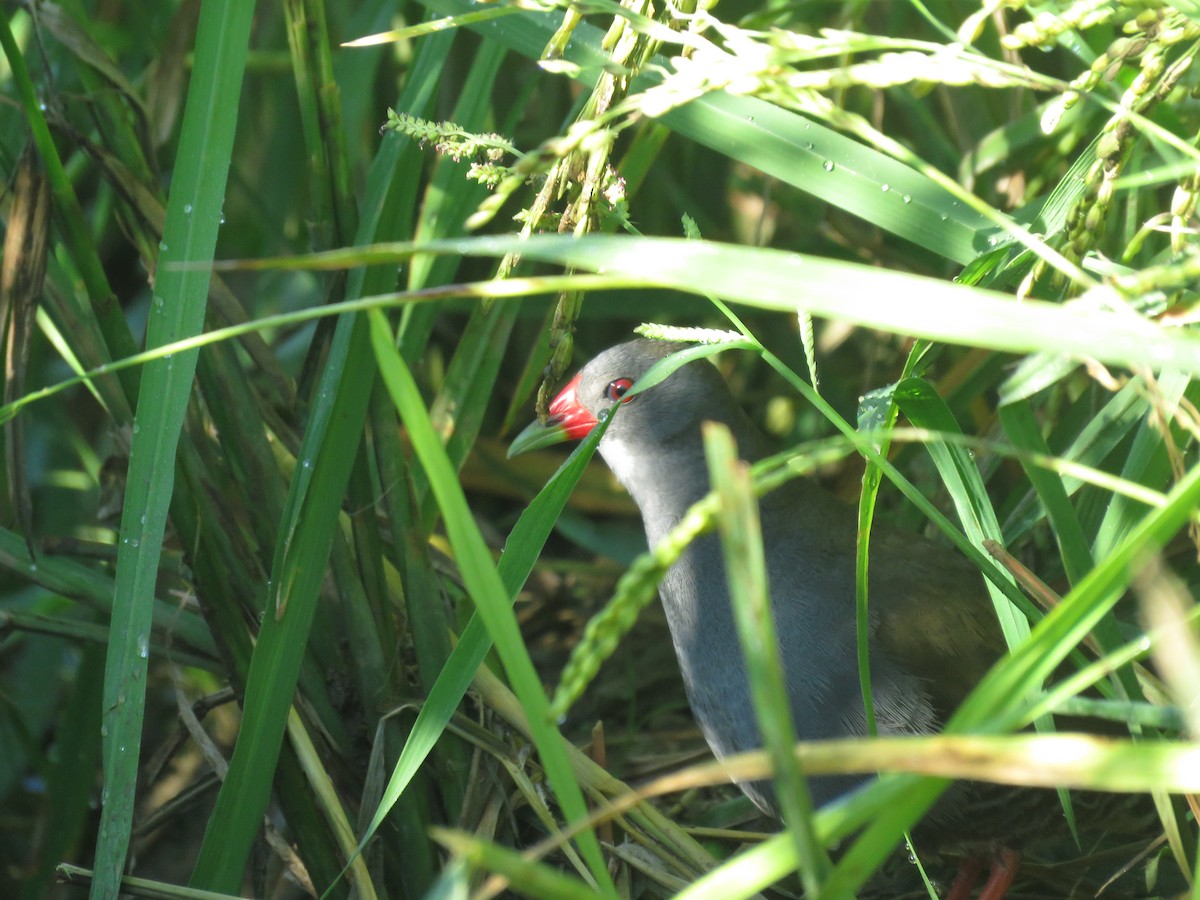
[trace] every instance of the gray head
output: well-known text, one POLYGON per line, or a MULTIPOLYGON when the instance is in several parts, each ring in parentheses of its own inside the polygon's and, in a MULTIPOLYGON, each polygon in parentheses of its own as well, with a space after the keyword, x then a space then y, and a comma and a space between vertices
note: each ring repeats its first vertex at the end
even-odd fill
POLYGON ((732 428, 743 456, 754 458, 763 454, 763 439, 743 413, 716 368, 702 358, 686 364, 658 383, 629 397, 626 393, 655 363, 690 345, 640 339, 614 346, 595 357, 561 390, 549 407, 550 416, 545 426, 535 422, 513 441, 508 455, 568 440, 583 439, 597 424, 602 413, 621 404, 598 448, 611 470, 647 513, 646 503, 672 492, 679 503, 696 499, 696 491, 703 493, 707 486, 701 431, 703 421, 718 421, 732 428))
POLYGON ((535 447, 585 437, 597 423, 602 413, 621 402, 622 406, 608 430, 601 445, 602 451, 614 444, 643 447, 665 446, 679 440, 699 439, 700 423, 705 420, 723 421, 742 429, 744 420, 723 379, 713 366, 702 359, 686 364, 658 384, 627 398, 626 393, 657 362, 690 345, 639 338, 613 347, 596 356, 564 387, 549 406, 550 416, 543 430, 532 427, 515 440, 509 456, 535 447))

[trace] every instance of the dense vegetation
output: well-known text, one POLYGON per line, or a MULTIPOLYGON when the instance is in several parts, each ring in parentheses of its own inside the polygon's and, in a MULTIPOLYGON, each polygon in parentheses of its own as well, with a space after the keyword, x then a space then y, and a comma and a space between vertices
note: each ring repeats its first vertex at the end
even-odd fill
MULTIPOLYGON (((0 166, 3 170, 4 490, 0 492, 0 894, 34 898, 54 890, 56 866, 103 898, 173 885, 229 894, 423 897, 433 889, 501 891, 500 875, 530 895, 749 896, 773 884, 830 897, 926 890, 896 849, 943 785, 913 772, 1160 793, 1165 840, 1149 848, 1069 848, 1075 867, 1030 869, 1028 897, 1094 890, 1125 864, 1143 896, 1182 889, 1196 859, 1195 805, 1164 797, 1199 790, 1200 642, 1195 624, 1200 347, 1196 337, 1200 7, 1190 2, 972 0, 682 3, 396 2, 27 2, 0 10, 0 166), (813 472, 871 514, 943 535, 988 571, 1013 651, 966 702, 944 736, 913 748, 876 740, 802 755, 810 770, 898 771, 840 808, 800 816, 758 844, 744 799, 702 768, 674 788, 715 785, 634 805, 625 786, 700 760, 657 607, 628 629, 656 571, 630 507, 597 463, 580 480, 593 440, 553 479, 561 454, 504 460, 505 443, 572 366, 646 323, 704 329, 748 411, 792 452, 759 482, 813 472), (1102 713, 1128 740, 1065 746, 1046 730, 1049 712, 1102 713), (578 649, 571 683, 555 688, 589 614, 615 604, 578 649)), ((935 881, 947 868, 915 851, 935 881)))

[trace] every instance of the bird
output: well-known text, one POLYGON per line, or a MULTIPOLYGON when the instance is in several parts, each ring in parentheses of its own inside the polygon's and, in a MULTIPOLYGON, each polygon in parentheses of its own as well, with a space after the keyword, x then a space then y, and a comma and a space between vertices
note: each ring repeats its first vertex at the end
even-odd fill
MULTIPOLYGON (((598 446, 599 453, 640 510, 649 546, 654 547, 710 489, 702 435, 703 422, 719 422, 732 432, 742 459, 753 462, 772 453, 771 443, 743 411, 716 367, 701 359, 689 362, 652 387, 626 397, 631 387, 651 366, 688 345, 643 338, 616 345, 592 358, 554 398, 546 423, 534 422, 511 443, 509 455, 588 435, 605 411, 620 406, 598 446)), ((1007 647, 979 571, 957 552, 922 536, 878 523, 871 532, 869 577, 869 654, 876 732, 882 736, 935 733, 1007 647)), ((761 497, 760 516, 771 605, 795 732, 804 741, 863 736, 869 731, 858 671, 855 589, 857 510, 809 480, 795 479, 761 497)), ((693 541, 663 576, 659 591, 690 707, 707 744, 718 759, 762 747, 717 535, 705 534, 693 541)), ((919 830, 936 844, 950 843, 973 861, 990 855, 993 871, 980 897, 1001 898, 1011 882, 1022 827, 1045 828, 1046 816, 1032 816, 1029 809, 1061 804, 1055 792, 956 781, 924 818, 919 830)), ((856 788, 868 775, 820 775, 808 779, 813 803, 820 807, 856 788)), ((763 813, 778 816, 772 785, 764 780, 737 784, 763 813)), ((972 886, 956 884, 949 896, 966 898, 972 886)))

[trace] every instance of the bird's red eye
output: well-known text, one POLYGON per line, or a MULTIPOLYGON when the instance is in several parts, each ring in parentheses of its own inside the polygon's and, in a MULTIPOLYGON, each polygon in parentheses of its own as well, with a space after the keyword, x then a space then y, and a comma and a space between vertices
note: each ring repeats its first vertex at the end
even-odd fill
POLYGON ((632 386, 633 382, 627 378, 618 378, 608 384, 605 390, 605 395, 607 399, 616 402, 617 401, 628 402, 634 398, 625 399, 625 395, 632 386))

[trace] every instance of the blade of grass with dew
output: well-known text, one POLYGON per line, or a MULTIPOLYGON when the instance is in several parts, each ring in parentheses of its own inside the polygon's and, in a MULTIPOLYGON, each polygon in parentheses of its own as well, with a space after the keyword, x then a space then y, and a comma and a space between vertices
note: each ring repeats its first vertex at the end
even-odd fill
MULTIPOLYGON (((535 740, 546 773, 568 821, 582 821, 587 814, 580 788, 571 773, 561 737, 549 718, 549 703, 526 650, 510 606, 510 593, 497 571, 470 512, 458 480, 433 429, 415 382, 395 347, 390 329, 381 311, 370 311, 372 344, 382 377, 407 428, 414 448, 429 477, 430 484, 442 510, 443 521, 467 589, 490 632, 508 674, 528 713, 535 740)), ((593 831, 581 833, 577 842, 596 882, 606 894, 615 892, 593 831)))
POLYGON ((195 887, 229 891, 237 888, 269 797, 284 730, 304 654, 299 650, 307 641, 326 567, 314 561, 327 560, 352 460, 361 437, 361 424, 374 371, 365 349, 366 323, 356 317, 340 320, 330 351, 320 393, 313 409, 289 495, 266 596, 266 605, 247 677, 242 723, 227 777, 220 790, 191 883, 195 887))
MULTIPOLYGON (((367 342, 366 323, 354 315, 339 321, 309 420, 277 540, 262 631, 252 654, 241 730, 228 774, 219 794, 190 884, 229 890, 238 884, 267 803, 302 656, 295 648, 305 643, 325 569, 312 561, 327 558, 345 486, 356 453, 375 370, 367 342)), ((413 167, 397 167, 403 148, 400 141, 385 139, 369 173, 357 239, 360 244, 402 232, 397 225, 411 209, 416 173, 413 167)), ((398 104, 402 109, 423 108, 434 91, 453 38, 449 35, 434 35, 424 45, 398 104)), ((352 298, 389 289, 394 280, 394 271, 381 267, 351 272, 345 295, 352 298)))
MULTIPOLYGON (((139 397, 118 549, 112 631, 106 666, 102 724, 105 780, 92 895, 105 898, 118 894, 132 827, 145 696, 148 646, 158 568, 175 473, 175 456, 198 354, 191 351, 156 360, 146 367, 139 397)), ((213 2, 202 7, 196 38, 196 58, 184 116, 146 342, 150 348, 198 333, 202 329, 211 272, 206 266, 181 268, 172 263, 212 262, 237 120, 238 102, 253 13, 253 3, 213 2)))
MULTIPOLYGON (((948 259, 965 264, 989 247, 987 235, 998 228, 922 173, 813 121, 756 98, 719 92, 703 95, 661 117, 661 122, 678 133, 815 196, 948 259)), ((560 23, 561 14, 523 12, 470 26, 488 40, 497 42, 530 59, 538 60, 560 23)), ((592 83, 608 59, 602 48, 603 30, 583 21, 577 25, 562 57, 579 68, 572 73, 584 83, 592 83)), ((469 0, 422 0, 423 4, 447 16, 473 12, 469 0)), ((653 65, 634 82, 633 92, 644 90, 662 79, 653 65)), ((653 61, 660 66, 669 65, 661 56, 653 61)))
POLYGON ((831 863, 815 834, 812 822, 813 803, 800 765, 792 751, 796 737, 769 598, 762 535, 757 506, 746 464, 739 462, 732 435, 727 428, 707 423, 704 432, 705 455, 712 487, 719 500, 718 524, 732 604, 759 729, 775 773, 776 795, 788 833, 792 836, 800 863, 799 872, 806 894, 817 896, 831 863))

